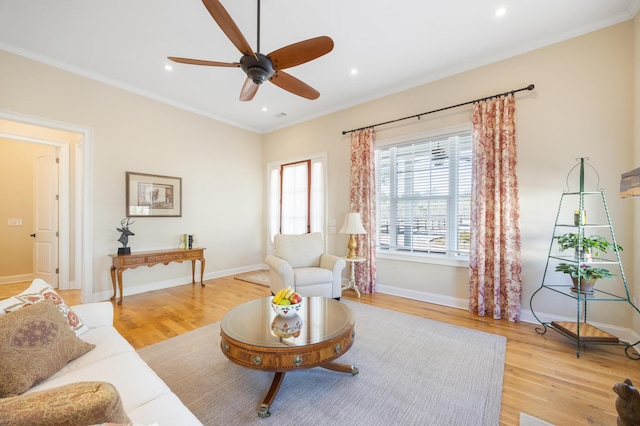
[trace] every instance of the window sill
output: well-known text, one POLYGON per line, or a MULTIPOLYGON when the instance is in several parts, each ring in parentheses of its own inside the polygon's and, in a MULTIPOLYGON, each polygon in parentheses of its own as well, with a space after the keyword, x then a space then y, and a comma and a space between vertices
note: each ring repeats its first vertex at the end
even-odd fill
POLYGON ((468 258, 452 257, 451 256, 427 254, 407 253, 403 253, 383 251, 378 250, 376 253, 377 259, 384 259, 418 263, 433 264, 468 268, 469 264, 468 258))

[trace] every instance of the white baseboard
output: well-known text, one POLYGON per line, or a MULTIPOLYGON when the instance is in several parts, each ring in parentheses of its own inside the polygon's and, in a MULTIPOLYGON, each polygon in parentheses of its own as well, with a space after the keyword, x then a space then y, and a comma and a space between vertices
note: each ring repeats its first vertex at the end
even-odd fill
POLYGON ((33 274, 29 273, 30 274, 25 274, 9 276, 0 277, 0 285, 4 284, 19 283, 17 282, 32 281, 33 279, 33 274))
MULTIPOLYGON (((464 299, 396 287, 376 283, 376 292, 427 302, 460 309, 468 310, 468 299, 464 299)), ((640 341, 640 336, 635 330, 614 325, 590 322, 590 324, 608 333, 617 337, 622 341, 627 342, 636 342, 640 341)), ((551 314, 536 312, 536 315, 540 321, 547 322, 555 321, 566 322, 574 322, 576 318, 563 317, 551 314)), ((521 309, 520 321, 535 324, 540 324, 531 311, 526 309, 521 309)), ((640 344, 633 347, 640 353, 640 344)))
MULTIPOLYGON (((126 296, 174 287, 191 283, 191 275, 175 278, 169 280, 159 281, 136 285, 128 288, 125 282, 123 290, 124 297, 126 296)), ((206 272, 203 279, 206 280, 252 271, 258 269, 265 269, 268 267, 263 264, 258 264, 211 272, 206 272)), ((110 290, 94 293, 92 300, 96 301, 108 300, 113 296, 113 292, 110 288, 110 290)), ((196 273, 196 284, 199 285, 199 277, 196 273)))

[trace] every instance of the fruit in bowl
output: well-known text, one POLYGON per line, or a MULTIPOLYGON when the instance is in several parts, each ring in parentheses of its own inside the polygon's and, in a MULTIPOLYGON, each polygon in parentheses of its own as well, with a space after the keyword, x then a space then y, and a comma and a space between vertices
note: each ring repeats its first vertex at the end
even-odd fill
POLYGON ((274 296, 272 300, 272 307, 279 316, 286 317, 292 317, 297 314, 301 307, 302 297, 289 286, 278 291, 274 296))

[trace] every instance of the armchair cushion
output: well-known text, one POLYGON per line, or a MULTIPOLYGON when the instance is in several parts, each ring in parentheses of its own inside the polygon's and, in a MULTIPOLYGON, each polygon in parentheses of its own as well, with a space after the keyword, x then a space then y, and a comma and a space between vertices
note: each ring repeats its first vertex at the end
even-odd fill
POLYGON ((297 235, 287 235, 279 234, 274 237, 274 254, 269 256, 265 260, 270 269, 270 283, 271 289, 274 294, 282 288, 290 286, 303 296, 320 296, 334 298, 341 298, 342 272, 346 264, 344 260, 338 257, 324 252, 324 243, 321 232, 297 235))
POLYGON ((274 238, 274 255, 279 258, 285 260, 292 268, 307 267, 320 267, 320 258, 324 251, 324 243, 320 233, 308 233, 310 234, 290 235, 277 234, 274 238))

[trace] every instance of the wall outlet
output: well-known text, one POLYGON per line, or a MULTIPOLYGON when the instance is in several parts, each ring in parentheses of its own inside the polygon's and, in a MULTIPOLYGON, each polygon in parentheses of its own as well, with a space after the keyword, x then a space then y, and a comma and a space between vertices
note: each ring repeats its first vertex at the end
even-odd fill
POLYGON ((12 218, 8 219, 8 226, 22 226, 22 219, 20 218, 12 218))

